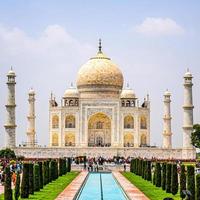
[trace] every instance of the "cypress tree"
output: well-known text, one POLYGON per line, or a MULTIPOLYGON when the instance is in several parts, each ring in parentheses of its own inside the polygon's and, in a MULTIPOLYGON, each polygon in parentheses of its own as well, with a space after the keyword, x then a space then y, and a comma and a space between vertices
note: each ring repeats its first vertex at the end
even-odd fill
POLYGON ((178 190, 178 179, 177 166, 178 165, 174 164, 172 166, 172 179, 171 188, 171 192, 173 195, 177 194, 178 190))
POLYGON ((33 164, 31 163, 29 163, 29 194, 34 194, 34 177, 33 168, 33 164))
POLYGON ((67 158, 67 172, 70 172, 71 170, 71 158, 67 158))
POLYGON ((29 196, 29 163, 24 163, 23 166, 23 174, 22 178, 21 191, 21 198, 28 198, 29 196))
POLYGON ((43 163, 42 162, 38 162, 39 167, 40 179, 40 183, 39 186, 40 184, 40 189, 44 188, 43 187, 43 163))
POLYGON ((188 167, 187 165, 187 190, 188 190, 190 191, 192 196, 191 195, 190 200, 194 200, 195 198, 195 179, 194 170, 194 166, 189 165, 188 167))
MULTIPOLYGON (((63 159, 59 158, 59 176, 62 176, 63 174, 63 159)), ((130 168, 131 170, 131 167, 130 168)))
POLYGON ((161 168, 160 163, 156 163, 156 172, 155 183, 156 187, 161 187, 161 168))
POLYGON ((165 190, 166 188, 166 163, 163 163, 162 166, 162 189, 165 190))
POLYGON ((184 195, 183 190, 186 190, 186 177, 185 166, 183 165, 181 165, 181 169, 180 180, 180 196, 183 200, 185 197, 185 193, 184 195))
POLYGON ((166 166, 166 191, 167 193, 171 193, 171 165, 169 162, 166 166))
POLYGON ((155 164, 154 166, 153 179, 153 185, 157 184, 156 183, 156 172, 157 174, 156 169, 155 164))
POLYGON ((50 171, 50 160, 48 160, 47 163, 47 173, 48 179, 48 183, 51 182, 50 171))
POLYGON ((20 195, 20 174, 21 173, 17 172, 16 183, 14 197, 15 195, 15 200, 19 200, 18 199, 20 195))
POLYGON ((34 191, 39 191, 40 189, 40 175, 39 166, 40 165, 36 164, 34 166, 34 191))
POLYGON ((58 163, 56 159, 55 161, 55 165, 54 163, 55 167, 55 179, 54 180, 58 178, 58 163))
POLYGON ((12 175, 10 171, 10 167, 8 165, 5 169, 5 178, 4 193, 4 200, 10 200, 14 199, 12 197, 11 180, 11 175, 12 175))
POLYGON ((152 181, 152 177, 151 168, 151 161, 147 161, 147 179, 148 181, 152 181))
POLYGON ((196 195, 196 200, 200 200, 200 174, 196 175, 196 192, 197 190, 196 195))

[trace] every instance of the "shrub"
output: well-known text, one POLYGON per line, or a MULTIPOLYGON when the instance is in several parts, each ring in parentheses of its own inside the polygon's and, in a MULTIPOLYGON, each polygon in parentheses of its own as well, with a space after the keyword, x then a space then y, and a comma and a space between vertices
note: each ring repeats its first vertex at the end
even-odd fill
POLYGON ((151 161, 147 161, 147 180, 150 181, 152 180, 151 167, 151 161))
POLYGON ((156 173, 156 167, 154 166, 153 179, 153 183, 155 186, 156 182, 156 175, 157 171, 156 173))
POLYGON ((161 187, 161 168, 160 163, 156 163, 156 172, 155 183, 156 187, 161 187))
POLYGON ((171 165, 169 162, 166 166, 166 191, 167 193, 171 193, 171 165))
POLYGON ((200 200, 200 174, 196 175, 196 192, 197 190, 196 196, 196 200, 200 200))
POLYGON ((15 152, 12 150, 8 148, 0 150, 0 158, 13 159, 17 158, 16 157, 15 152))
POLYGON ((162 166, 162 189, 165 190, 166 188, 166 163, 163 163, 162 166))
POLYGON ((184 195, 183 190, 186 190, 186 181, 185 166, 183 165, 181 165, 181 169, 180 180, 180 196, 183 200, 185 197, 185 193, 184 195))
POLYGON ((196 199, 195 198, 195 181, 194 170, 194 166, 189 165, 188 167, 187 165, 187 190, 188 190, 190 191, 192 196, 191 196, 190 200, 196 199))
POLYGON ((12 197, 11 180, 11 175, 10 168, 8 165, 5 169, 5 180, 4 191, 5 189, 4 194, 4 200, 10 200, 14 199, 12 197))
POLYGON ((40 180, 39 185, 41 190, 43 187, 43 163, 42 162, 38 162, 39 168, 39 172, 40 176, 39 174, 40 180))
POLYGON ((16 183, 14 197, 15 195, 15 200, 19 200, 18 199, 20 195, 20 174, 18 171, 17 174, 16 183))
POLYGON ((55 161, 54 166, 55 164, 55 175, 54 180, 58 178, 58 163, 55 159, 54 163, 55 161))
POLYGON ((59 158, 59 176, 62 176, 63 174, 63 159, 59 158))
POLYGON ((33 169, 33 165, 31 162, 29 165, 29 194, 34 194, 34 178, 33 169))
POLYGON ((34 166, 34 191, 39 191, 40 189, 40 175, 39 166, 40 165, 36 164, 34 166))
POLYGON ((67 172, 70 172, 71 170, 71 158, 67 158, 67 172))
POLYGON ((177 194, 178 190, 178 179, 177 166, 178 165, 174 164, 172 166, 172 179, 171 188, 171 192, 173 195, 177 194))
POLYGON ((29 165, 28 163, 24 163, 23 166, 23 174, 22 178, 21 191, 21 198, 28 198, 29 196, 29 165))

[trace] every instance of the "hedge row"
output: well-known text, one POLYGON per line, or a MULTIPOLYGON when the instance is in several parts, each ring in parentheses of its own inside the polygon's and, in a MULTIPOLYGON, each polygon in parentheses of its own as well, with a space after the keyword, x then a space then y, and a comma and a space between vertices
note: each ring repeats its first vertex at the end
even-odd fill
MULTIPOLYGON (((56 180, 59 176, 61 176, 65 174, 71 170, 71 159, 61 159, 61 158, 57 160, 49 160, 32 164, 34 163, 24 163, 23 166, 22 179, 20 184, 20 174, 17 174, 16 184, 15 189, 14 196, 16 200, 18 199, 21 194, 21 198, 28 198, 30 194, 34 194, 35 191, 40 191, 43 187, 45 185, 52 181, 56 180)), ((13 198, 11 186, 11 174, 9 166, 5 168, 5 186, 4 199, 7 200, 12 200, 13 198)))
POLYGON ((200 174, 196 176, 196 181, 195 178, 195 171, 194 166, 187 166, 187 170, 186 170, 184 165, 181 165, 180 176, 180 181, 178 181, 179 179, 177 164, 173 163, 169 163, 163 162, 165 163, 156 162, 152 162, 148 160, 138 159, 140 158, 136 158, 131 160, 130 171, 140 176, 144 179, 152 182, 156 187, 160 187, 168 193, 173 193, 171 194, 176 195, 178 193, 179 187, 179 182, 180 184, 180 195, 181 199, 183 199, 187 196, 188 200, 200 200, 200 174))

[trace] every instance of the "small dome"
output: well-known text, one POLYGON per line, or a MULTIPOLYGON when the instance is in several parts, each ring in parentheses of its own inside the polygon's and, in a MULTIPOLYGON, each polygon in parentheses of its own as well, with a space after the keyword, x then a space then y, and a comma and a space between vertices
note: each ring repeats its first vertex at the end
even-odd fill
POLYGON ((192 75, 190 71, 189 70, 188 68, 187 71, 184 76, 184 78, 192 78, 192 75))
POLYGON ((29 95, 30 94, 34 95, 35 93, 35 92, 32 87, 29 91, 29 95))
POLYGON ((104 54, 102 53, 101 48, 101 44, 100 42, 99 51, 96 56, 91 58, 88 62, 81 67, 78 73, 77 80, 77 88, 80 90, 94 90, 103 89, 112 91, 121 90, 123 86, 123 76, 121 71, 116 64, 113 63, 110 58, 109 58, 104 54))
POLYGON ((171 94, 167 89, 164 94, 166 96, 170 96, 171 94))
POLYGON ((79 98, 79 94, 76 88, 72 86, 66 90, 64 94, 64 98, 68 97, 71 98, 79 98))
POLYGON ((7 75, 10 76, 16 76, 15 73, 12 68, 11 68, 8 73, 7 75))
POLYGON ((127 89, 123 89, 121 93, 121 98, 127 98, 131 99, 132 98, 136 98, 135 94, 133 90, 129 88, 125 88, 127 89))

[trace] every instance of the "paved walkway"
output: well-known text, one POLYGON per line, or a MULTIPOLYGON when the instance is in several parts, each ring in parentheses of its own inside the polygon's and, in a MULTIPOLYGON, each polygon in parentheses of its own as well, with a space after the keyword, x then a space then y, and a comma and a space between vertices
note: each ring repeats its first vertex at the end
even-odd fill
POLYGON ((83 182, 85 179, 88 173, 89 172, 83 171, 63 190, 64 191, 60 193, 56 199, 57 200, 73 200, 74 197, 81 187, 83 182))
POLYGON ((128 180, 119 172, 112 172, 114 176, 117 180, 127 195, 131 200, 149 200, 149 198, 145 196, 145 194, 143 193, 128 180))

